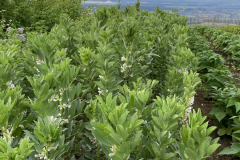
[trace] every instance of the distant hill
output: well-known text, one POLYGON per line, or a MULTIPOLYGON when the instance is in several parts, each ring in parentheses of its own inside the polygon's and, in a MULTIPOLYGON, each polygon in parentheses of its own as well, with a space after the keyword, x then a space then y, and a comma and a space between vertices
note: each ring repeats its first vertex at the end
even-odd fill
MULTIPOLYGON (((181 15, 185 15, 189 17, 201 17, 210 18, 215 17, 219 18, 236 19, 240 19, 240 0, 186 0, 140 0, 141 6, 140 4, 140 8, 146 10, 151 11, 155 11, 155 10, 158 4, 159 8, 165 11, 170 11, 170 13, 172 9, 177 9, 178 11, 177 12, 181 15)), ((109 7, 110 6, 116 6, 118 2, 118 0, 98 0, 100 1, 93 0, 89 0, 83 5, 86 7, 96 2, 99 2, 97 6, 94 7, 92 11, 93 11, 102 5, 109 7)), ((120 0, 121 5, 121 9, 125 9, 123 8, 127 6, 127 4, 135 5, 133 4, 138 0, 120 0)))
MULTIPOLYGON (((159 4, 159 5, 163 4, 163 5, 171 3, 171 4, 178 5, 183 5, 183 4, 187 6, 206 6, 210 6, 208 5, 214 6, 231 5, 239 5, 240 7, 240 1, 238 0, 233 0, 229 1, 223 0, 140 0, 140 4, 142 2, 144 4, 159 4)), ((122 4, 126 4, 130 3, 131 4, 136 2, 138 0, 120 0, 121 5, 122 4)), ((117 0, 101 0, 99 1, 103 2, 109 1, 117 3, 119 1, 117 0)), ((93 1, 95 0, 88 0, 87 3, 93 1)))

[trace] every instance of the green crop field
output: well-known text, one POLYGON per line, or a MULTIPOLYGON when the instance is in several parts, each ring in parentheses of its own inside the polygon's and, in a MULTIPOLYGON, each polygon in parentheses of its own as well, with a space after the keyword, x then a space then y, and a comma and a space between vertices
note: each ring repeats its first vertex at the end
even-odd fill
POLYGON ((240 130, 239 121, 240 104, 237 74, 239 68, 239 36, 225 31, 207 27, 199 26, 192 28, 186 25, 188 20, 185 16, 180 16, 173 8, 172 13, 165 12, 157 7, 155 13, 140 9, 139 1, 120 10, 120 5, 108 7, 104 6, 100 7, 91 14, 91 7, 84 9, 81 0, 57 0, 11 1, 5 0, 0 3, 0 138, 0 160, 96 160, 201 160, 220 155, 229 158, 226 154, 240 155, 239 139, 240 130), (226 66, 224 58, 219 54, 214 52, 212 47, 226 53, 234 73, 226 66), (201 91, 213 106, 207 113, 201 101, 204 97, 198 97, 201 91), (223 135, 231 135, 234 140, 230 148, 221 144, 223 135), (72 9, 76 4, 81 7, 72 9), (214 137, 213 132, 219 135, 214 137))

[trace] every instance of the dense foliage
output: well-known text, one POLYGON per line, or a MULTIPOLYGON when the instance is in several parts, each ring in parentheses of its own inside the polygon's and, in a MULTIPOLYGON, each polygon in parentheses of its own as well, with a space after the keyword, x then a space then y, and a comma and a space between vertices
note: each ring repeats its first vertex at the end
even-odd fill
POLYGON ((190 41, 193 51, 198 55, 200 63, 200 73, 204 83, 204 88, 208 91, 209 95, 213 100, 216 105, 209 114, 213 115, 218 121, 218 134, 221 136, 226 134, 228 135, 232 135, 233 139, 233 144, 231 148, 226 148, 219 154, 235 154, 236 156, 240 156, 240 143, 236 141, 240 141, 240 124, 239 114, 240 108, 240 89, 236 87, 236 80, 228 69, 225 65, 224 59, 219 55, 213 52, 208 41, 204 38, 196 34, 203 34, 213 43, 216 48, 223 51, 228 55, 230 59, 234 60, 234 64, 239 64, 239 60, 233 57, 233 55, 237 56, 237 52, 234 50, 229 50, 229 48, 237 48, 238 44, 235 42, 239 41, 239 37, 231 33, 224 32, 220 30, 212 28, 197 26, 191 31, 196 33, 192 35, 191 33, 192 37, 190 41))
MULTIPOLYGON (((24 27, 28 31, 36 31, 41 32, 50 31, 53 26, 57 23, 59 23, 59 16, 63 13, 68 14, 70 18, 75 20, 79 17, 83 16, 90 11, 85 10, 81 4, 83 0, 0 0, 0 25, 5 24, 4 28, 11 27, 15 27, 20 28, 24 27)), ((0 29, 1 31, 1 26, 0 29)))
POLYGON ((240 26, 239 25, 235 26, 233 25, 228 26, 220 27, 220 30, 227 32, 234 33, 235 34, 239 34, 240 32, 240 26))
POLYGON ((191 112, 191 105, 194 99, 195 90, 200 81, 199 76, 196 72, 199 64, 198 60, 188 47, 188 33, 189 27, 185 26, 187 19, 174 12, 173 14, 166 13, 158 8, 153 13, 139 9, 139 0, 134 7, 129 5, 123 10, 113 7, 101 7, 91 14, 80 17, 75 21, 68 15, 61 15, 59 24, 54 25, 49 32, 42 33, 34 32, 25 32, 23 28, 14 28, 0 29, 8 36, 0 41, 0 128, 2 136, 0 140, 0 159, 14 159, 18 160, 25 159, 72 159, 110 159, 114 160, 153 159, 166 160, 170 159, 201 160, 209 156, 219 147, 218 138, 212 140, 209 136, 217 127, 208 127, 208 122, 205 122, 206 116, 202 117, 200 110, 191 112))

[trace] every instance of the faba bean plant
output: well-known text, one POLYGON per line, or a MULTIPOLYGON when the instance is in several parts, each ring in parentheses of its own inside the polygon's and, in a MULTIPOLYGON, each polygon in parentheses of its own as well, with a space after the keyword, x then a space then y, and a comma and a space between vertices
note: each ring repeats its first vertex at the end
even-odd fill
POLYGON ((202 117, 201 111, 190 111, 197 85, 201 82, 197 72, 198 60, 188 47, 187 41, 189 27, 185 26, 187 19, 174 11, 172 15, 157 8, 155 13, 139 9, 139 2, 134 6, 128 6, 121 10, 115 7, 101 7, 92 14, 87 14, 75 21, 67 15, 61 15, 59 24, 55 25, 50 31, 44 33, 23 31, 26 40, 17 36, 19 30, 14 28, 8 28, 9 36, 0 40, 0 129, 1 133, 0 144, 0 159, 33 160, 43 159, 48 160, 78 159, 135 160, 145 159, 164 160, 184 159, 193 160, 202 160, 210 156, 219 146, 218 139, 211 140, 209 136, 215 127, 208 128, 208 122, 205 122, 206 117, 202 117))

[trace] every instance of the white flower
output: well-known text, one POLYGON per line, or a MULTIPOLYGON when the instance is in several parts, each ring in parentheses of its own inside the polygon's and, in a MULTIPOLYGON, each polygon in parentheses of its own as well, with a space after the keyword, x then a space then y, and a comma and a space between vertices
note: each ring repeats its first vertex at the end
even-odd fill
POLYGON ((101 79, 105 78, 103 76, 99 75, 99 78, 101 79))
POLYGON ((110 149, 113 153, 114 151, 114 147, 113 145, 110 149))
POLYGON ((115 153, 110 153, 109 156, 110 157, 114 156, 115 153))
POLYGON ((15 88, 15 86, 12 82, 12 80, 8 82, 7 81, 7 86, 11 89, 15 88))
POLYGON ((41 64, 41 62, 37 60, 36 62, 37 64, 41 64))
POLYGON ((39 157, 41 159, 47 159, 46 155, 39 154, 35 154, 35 157, 38 158, 39 157))
POLYGON ((169 131, 169 135, 168 138, 170 138, 171 134, 169 131))
POLYGON ((19 125, 19 127, 23 129, 25 127, 23 125, 19 125))
POLYGON ((99 95, 103 94, 103 92, 98 86, 98 89, 99 95))
POLYGON ((195 96, 191 97, 189 101, 190 105, 193 105, 194 103, 194 97, 195 96))
POLYGON ((24 28, 18 28, 18 30, 21 34, 22 32, 23 34, 24 28))
POLYGON ((121 61, 126 61, 128 60, 124 57, 121 57, 121 61))
POLYGON ((52 122, 53 122, 58 118, 55 118, 52 116, 50 116, 51 123, 52 122))
POLYGON ((60 105, 58 105, 59 109, 62 110, 64 108, 60 105))
POLYGON ((193 107, 190 107, 186 109, 186 112, 189 113, 191 112, 192 108, 193 107))
POLYGON ((124 63, 121 67, 121 72, 125 72, 125 71, 127 67, 126 63, 124 63))
POLYGON ((69 123, 69 120, 67 119, 63 119, 61 123, 59 124, 62 125, 66 123, 69 123))

